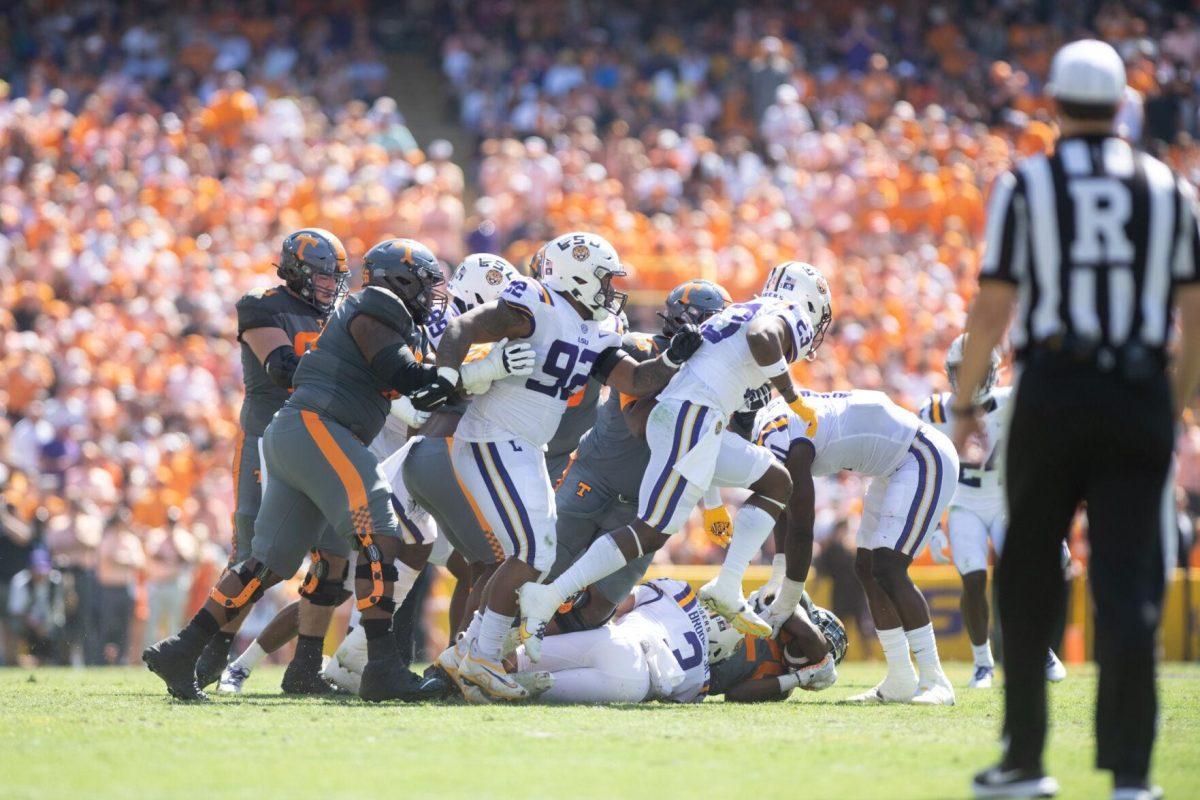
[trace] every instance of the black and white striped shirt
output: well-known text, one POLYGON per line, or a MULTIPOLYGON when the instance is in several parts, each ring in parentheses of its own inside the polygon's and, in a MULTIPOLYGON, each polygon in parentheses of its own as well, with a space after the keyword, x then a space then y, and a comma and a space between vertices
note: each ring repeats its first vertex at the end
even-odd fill
POLYGON ((1115 349, 1133 343, 1161 353, 1168 340, 1174 287, 1200 280, 1197 259, 1200 248, 1195 189, 1163 163, 1115 137, 1088 136, 1061 139, 1053 155, 1029 157, 996 181, 989 204, 980 280, 1001 280, 1018 286, 1018 308, 1010 339, 1019 359, 1025 357, 1040 342, 1060 336, 1115 349))

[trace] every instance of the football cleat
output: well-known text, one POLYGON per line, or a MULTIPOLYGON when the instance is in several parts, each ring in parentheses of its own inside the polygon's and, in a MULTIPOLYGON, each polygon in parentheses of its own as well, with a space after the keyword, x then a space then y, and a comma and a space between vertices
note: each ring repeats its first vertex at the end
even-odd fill
POLYGON ((459 665, 459 678, 461 682, 474 685, 490 698, 511 701, 519 701, 528 699, 529 691, 517 682, 507 673, 502 665, 479 656, 473 648, 459 665))
POLYGON ((151 671, 163 680, 170 695, 177 699, 185 701, 206 701, 210 698, 197 685, 195 675, 195 660, 194 651, 188 653, 184 643, 176 634, 145 649, 142 654, 142 660, 151 671))
POLYGON ((993 684, 995 670, 994 666, 975 665, 974 673, 968 684, 968 688, 977 689, 987 689, 992 688, 993 684))
POLYGON ((217 689, 218 693, 225 694, 241 694, 244 683, 251 673, 251 670, 241 666, 229 665, 222 673, 220 677, 217 689))
POLYGON ((1152 786, 1135 786, 1115 787, 1111 796, 1112 800, 1161 800, 1164 796, 1163 790, 1160 786, 1154 785, 1152 786))
POLYGON ((442 669, 461 689, 466 689, 459 675, 460 664, 469 652, 470 643, 464 635, 459 635, 455 642, 440 653, 434 661, 434 665, 442 669))
POLYGON ((554 686, 554 675, 547 671, 536 671, 534 672, 521 672, 515 673, 510 677, 527 690, 530 699, 536 698, 554 686))
POLYGON ((1046 798, 1056 796, 1059 790, 1058 782, 1052 777, 1046 775, 1039 770, 1005 769, 1000 765, 978 773, 973 779, 972 786, 975 798, 1046 798))
POLYGON ((1060 682, 1065 679, 1067 673, 1064 665, 1051 648, 1047 654, 1047 658, 1045 668, 1047 680, 1054 683, 1060 682))
POLYGON ((339 658, 335 652, 335 655, 326 659, 321 671, 322 677, 334 685, 352 694, 358 694, 362 677, 361 672, 353 669, 339 658))
POLYGON ((431 684, 429 680, 421 678, 406 668, 398 656, 391 657, 368 662, 363 672, 358 693, 359 697, 366 701, 377 702, 388 700, 421 701, 432 699, 440 691, 440 687, 431 684))
POLYGON ((909 679, 898 678, 890 674, 882 681, 870 690, 847 698, 844 702, 868 704, 903 703, 911 702, 918 689, 916 676, 914 672, 909 679))
POLYGON ((757 614, 742 595, 740 589, 728 590, 716 579, 712 579, 698 591, 698 599, 705 608, 725 618, 737 630, 746 635, 762 638, 771 637, 772 629, 770 624, 757 614))
POLYGON ((309 664, 302 664, 294 659, 288 666, 281 681, 281 689, 284 694, 293 695, 326 695, 333 694, 336 690, 322 676, 320 670, 309 664))
POLYGON ((230 654, 231 640, 227 640, 220 635, 212 637, 208 642, 195 664, 195 673, 196 683, 199 688, 203 689, 216 682, 222 677, 223 672, 231 661, 230 654))
POLYGON ((916 694, 912 698, 911 703, 922 705, 936 705, 951 706, 955 705, 955 696, 952 686, 944 677, 930 685, 919 687, 916 694))
POLYGON ((526 655, 535 663, 540 659, 542 639, 548 622, 557 612, 562 600, 551 586, 529 582, 523 585, 518 591, 520 614, 520 628, 519 633, 521 641, 525 646, 526 655))

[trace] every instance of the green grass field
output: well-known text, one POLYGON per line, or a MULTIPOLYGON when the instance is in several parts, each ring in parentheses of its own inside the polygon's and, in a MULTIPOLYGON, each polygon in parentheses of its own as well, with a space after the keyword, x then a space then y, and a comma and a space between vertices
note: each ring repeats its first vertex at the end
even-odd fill
MULTIPOLYGON (((964 798, 970 774, 996 757, 1000 691, 961 692, 955 708, 843 706, 838 700, 875 682, 881 664, 845 664, 838 685, 820 694, 801 693, 787 704, 741 707, 710 701, 696 706, 542 707, 364 705, 358 701, 294 700, 277 694, 279 668, 255 673, 244 696, 197 707, 170 702, 156 678, 141 670, 0 670, 0 798, 328 798, 467 796, 487 798, 571 797, 964 798)), ((1154 775, 1173 798, 1200 797, 1200 666, 1167 665, 1161 670, 1162 722, 1154 775)), ((1048 764, 1070 798, 1106 798, 1108 777, 1093 771, 1092 697, 1096 680, 1091 669, 1076 667, 1066 682, 1052 688, 1054 726, 1048 764)), ((966 665, 950 665, 951 678, 960 686, 968 674, 966 665)))

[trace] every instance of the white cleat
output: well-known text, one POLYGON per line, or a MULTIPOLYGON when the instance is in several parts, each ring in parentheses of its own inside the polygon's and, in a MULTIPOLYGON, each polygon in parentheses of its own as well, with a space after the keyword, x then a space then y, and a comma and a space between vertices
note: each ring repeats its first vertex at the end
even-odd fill
POLYGON ((993 685, 995 669, 993 666, 976 665, 971 679, 968 684, 967 688, 976 689, 990 689, 993 685))
POLYGON ((473 689, 475 694, 479 691, 471 684, 465 683, 460 676, 460 665, 469 652, 471 642, 464 634, 460 634, 454 643, 441 652, 435 660, 434 664, 444 670, 458 686, 466 699, 471 703, 471 699, 468 695, 468 689, 473 689))
POLYGON ((1067 675, 1066 668, 1051 648, 1047 654, 1047 658, 1045 667, 1047 680, 1054 683, 1061 682, 1067 675))
POLYGON ((550 585, 527 582, 518 591, 520 618, 519 636, 531 661, 536 662, 540 659, 542 642, 547 624, 557 611, 562 600, 550 585))
POLYGON ((847 698, 842 702, 860 704, 883 704, 910 703, 917 691, 918 684, 915 672, 909 680, 896 679, 890 676, 868 691, 847 698))
POLYGON ((537 671, 535 672, 522 672, 514 673, 511 677, 527 691, 530 699, 537 698, 554 686, 554 675, 547 671, 537 671))
POLYGON ((468 704, 477 705, 485 705, 491 703, 491 699, 481 690, 476 686, 472 684, 465 684, 463 690, 463 697, 468 704))
POLYGON ((244 667, 230 665, 225 668, 220 677, 217 689, 218 693, 225 694, 242 694, 244 683, 252 671, 244 667))
POLYGON ((361 684, 362 677, 361 670, 354 670, 352 666, 341 661, 336 654, 327 659, 321 670, 321 675, 328 681, 340 688, 357 695, 361 684))
POLYGON ((938 681, 923 687, 919 687, 911 702, 920 705, 932 705, 951 706, 955 705, 955 696, 953 688, 948 679, 943 676, 938 681))
POLYGON ((1111 796, 1112 800, 1162 800, 1164 793, 1160 786, 1154 785, 1147 787, 1124 787, 1114 788, 1113 792, 1111 796))
POLYGON ((772 633, 772 626, 754 611, 742 594, 739 586, 735 587, 732 591, 713 578, 698 591, 698 599, 705 608, 729 621, 735 630, 746 635, 762 638, 770 637, 772 633))
POLYGON ((474 685, 490 698, 508 701, 519 701, 528 699, 529 693, 526 688, 519 684, 507 673, 502 665, 482 657, 473 648, 460 663, 458 672, 460 681, 474 685))

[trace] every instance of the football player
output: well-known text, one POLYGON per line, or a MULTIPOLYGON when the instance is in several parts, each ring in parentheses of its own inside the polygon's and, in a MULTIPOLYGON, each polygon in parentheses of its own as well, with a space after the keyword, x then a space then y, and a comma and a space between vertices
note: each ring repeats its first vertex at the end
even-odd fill
POLYGON ((660 395, 645 424, 651 457, 639 488, 639 511, 633 523, 597 539, 581 557, 550 584, 527 583, 520 589, 521 631, 529 655, 536 661, 540 652, 538 638, 562 601, 645 554, 655 552, 676 532, 711 485, 748 487, 754 493, 739 510, 729 548, 719 576, 699 590, 700 601, 746 634, 769 635, 772 628, 748 606, 740 588, 744 572, 770 533, 792 490, 786 470, 774 461, 770 451, 734 436, 722 436, 730 417, 744 404, 747 391, 770 381, 795 411, 815 423, 815 418, 791 382, 789 364, 814 352, 831 320, 828 284, 815 268, 799 262, 787 262, 772 268, 761 296, 752 302, 732 305, 707 320, 702 327, 703 344, 660 395))
POLYGON ((621 339, 606 319, 620 314, 626 298, 612 283, 625 274, 611 244, 592 233, 570 233, 549 242, 542 265, 543 282, 522 278, 512 281, 499 300, 479 307, 451 321, 439 347, 439 371, 445 383, 455 384, 464 357, 473 344, 509 339, 529 342, 537 356, 532 376, 500 380, 468 406, 454 438, 451 460, 468 491, 478 502, 493 531, 500 532, 506 558, 485 587, 483 616, 469 627, 466 655, 451 674, 493 697, 515 700, 527 698, 528 692, 508 676, 499 663, 501 645, 517 613, 514 591, 523 583, 538 579, 552 567, 556 553, 554 495, 542 450, 557 428, 570 397, 593 377, 622 393, 639 396, 658 392, 700 345, 700 332, 691 324, 678 331, 663 354, 640 363, 620 351, 621 339))
MULTIPOLYGON (((284 285, 250 292, 241 298, 236 305, 245 390, 233 472, 235 487, 234 539, 229 565, 239 564, 249 556, 254 524, 261 502, 264 473, 260 440, 271 418, 287 400, 300 359, 316 339, 326 319, 346 295, 349 274, 344 247, 335 235, 323 229, 307 228, 293 232, 283 240, 277 272, 284 285)), ((217 680, 228 659, 230 646, 245 617, 242 613, 223 626, 219 634, 211 639, 196 664, 197 684, 202 688, 217 680)), ((320 666, 318 650, 316 663, 303 648, 289 665, 281 685, 286 693, 315 693, 329 690, 314 671, 320 666)), ((316 594, 317 579, 311 575, 304 584, 314 590, 302 593, 305 617, 328 622, 333 606, 325 603, 339 599, 325 584, 316 594)), ((279 647, 298 632, 299 604, 290 604, 264 633, 266 641, 279 647)), ((345 567, 346 543, 327 526, 317 545, 325 550, 325 565, 345 567)))
POLYGON ((772 622, 790 613, 804 592, 803 582, 811 561, 815 504, 814 476, 828 476, 847 469, 870 479, 857 538, 856 572, 864 588, 887 663, 887 675, 877 687, 850 699, 857 702, 910 702, 953 705, 954 692, 941 667, 928 605, 906 571, 953 497, 958 471, 958 457, 949 439, 875 390, 805 394, 809 407, 816 412, 816 430, 778 398, 757 414, 753 436, 787 467, 793 483, 784 544, 787 576, 767 614, 772 622), (921 677, 914 671, 909 654, 910 647, 916 658, 921 677))
MULTIPOLYGON (((967 688, 991 688, 995 670, 989 638, 989 609, 987 595, 987 572, 990 543, 998 554, 1002 546, 1007 523, 1007 515, 1001 472, 1002 439, 1011 387, 996 387, 1002 356, 996 348, 990 355, 990 369, 975 399, 983 415, 985 438, 979 460, 961 463, 957 490, 950 506, 947 523, 948 535, 938 528, 933 535, 930 548, 936 562, 948 563, 945 553, 947 542, 955 565, 962 579, 961 612, 972 646, 975 668, 967 688)), ((920 417, 949 437, 955 420, 950 408, 951 393, 941 393, 929 398, 919 412, 920 417)), ((966 335, 959 335, 951 344, 946 356, 945 367, 952 390, 956 390, 958 368, 962 360, 966 335)), ((1052 649, 1047 652, 1046 679, 1056 682, 1066 677, 1065 668, 1052 649)), ((1069 564, 1070 554, 1064 541, 1064 567, 1069 564)))
MULTIPOLYGON (((425 356, 420 326, 434 308, 444 304, 443 278, 435 256, 424 245, 408 239, 391 239, 374 246, 364 258, 364 288, 346 299, 331 316, 313 349, 302 359, 293 379, 295 391, 264 432, 263 451, 269 475, 248 558, 235 566, 218 583, 202 609, 181 632, 146 649, 142 659, 163 679, 172 695, 184 699, 206 699, 195 683, 194 660, 219 627, 258 599, 265 589, 293 573, 328 521, 339 535, 357 540, 361 551, 355 571, 355 590, 368 642, 369 656, 359 694, 365 700, 421 698, 427 692, 421 680, 402 665, 392 633, 393 585, 399 578, 395 560, 409 562, 423 545, 406 539, 390 503, 391 494, 377 462, 364 443, 372 440, 382 427, 395 396, 409 396, 415 411, 430 411, 445 403, 460 386, 423 362, 425 356)), ((469 383, 487 382, 506 374, 504 359, 498 356, 464 366, 461 373, 469 383)))

